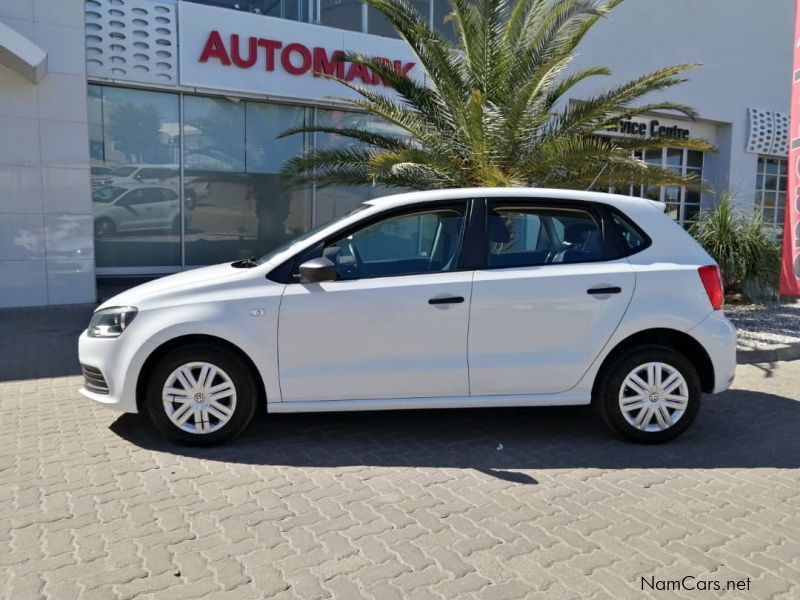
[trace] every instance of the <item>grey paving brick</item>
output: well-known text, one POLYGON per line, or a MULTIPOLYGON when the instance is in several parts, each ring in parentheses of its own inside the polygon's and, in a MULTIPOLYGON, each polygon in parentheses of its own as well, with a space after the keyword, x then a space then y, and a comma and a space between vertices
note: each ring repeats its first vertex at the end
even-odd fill
MULTIPOLYGON (((186 449, 159 438, 145 418, 108 412, 79 396, 74 339, 88 315, 87 307, 67 310, 55 322, 40 311, 0 311, 0 598, 86 599, 339 598, 447 600, 504 598, 589 599, 642 597, 641 577, 752 578, 750 592, 725 594, 725 598, 797 599, 800 588, 800 362, 741 367, 733 391, 706 399, 696 424, 683 438, 662 446, 644 447, 620 441, 601 428, 593 411, 577 409, 443 411, 308 415, 270 415, 255 422, 240 440, 216 449, 186 449)), ((693 598, 684 590, 673 597, 693 598)))

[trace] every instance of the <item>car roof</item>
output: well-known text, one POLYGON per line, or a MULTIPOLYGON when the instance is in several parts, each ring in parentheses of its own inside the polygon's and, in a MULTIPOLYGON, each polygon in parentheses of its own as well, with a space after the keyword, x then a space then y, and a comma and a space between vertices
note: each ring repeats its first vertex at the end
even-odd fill
POLYGON ((144 168, 161 168, 171 170, 175 170, 179 169, 179 165, 177 164, 149 163, 139 163, 135 164, 129 164, 117 165, 113 168, 126 168, 130 167, 136 170, 140 170, 144 168))
POLYGON ((94 192, 109 188, 118 188, 126 191, 130 191, 138 189, 149 189, 156 188, 169 190, 177 193, 177 190, 173 187, 156 184, 146 184, 135 182, 115 182, 103 185, 95 189, 94 192))
POLYGON ((608 204, 624 210, 642 205, 643 200, 663 210, 663 205, 655 201, 616 194, 565 189, 536 188, 524 187, 505 188, 501 187, 486 187, 482 188, 461 188, 410 192, 381 197, 368 200, 363 203, 378 208, 385 209, 439 200, 458 199, 473 197, 490 198, 517 198, 544 199, 558 201, 571 201, 578 200, 608 204))

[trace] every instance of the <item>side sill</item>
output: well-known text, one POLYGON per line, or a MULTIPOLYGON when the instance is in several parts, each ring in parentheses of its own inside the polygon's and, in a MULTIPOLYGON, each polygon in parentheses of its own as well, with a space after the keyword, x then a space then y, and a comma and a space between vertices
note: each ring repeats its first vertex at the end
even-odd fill
POLYGON ((472 408, 568 406, 589 405, 592 397, 587 393, 565 393, 558 394, 509 395, 505 396, 466 396, 418 398, 354 399, 348 400, 294 401, 267 402, 268 412, 277 413, 360 411, 423 409, 472 408))

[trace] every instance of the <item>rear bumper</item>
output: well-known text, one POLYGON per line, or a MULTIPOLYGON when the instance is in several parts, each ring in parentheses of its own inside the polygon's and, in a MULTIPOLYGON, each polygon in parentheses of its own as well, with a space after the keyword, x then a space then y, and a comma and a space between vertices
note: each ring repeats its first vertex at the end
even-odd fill
POLYGON ((722 311, 715 311, 696 326, 687 332, 701 343, 706 350, 711 360, 714 371, 714 386, 711 393, 719 393, 729 388, 735 378, 737 337, 735 327, 725 316, 722 311))

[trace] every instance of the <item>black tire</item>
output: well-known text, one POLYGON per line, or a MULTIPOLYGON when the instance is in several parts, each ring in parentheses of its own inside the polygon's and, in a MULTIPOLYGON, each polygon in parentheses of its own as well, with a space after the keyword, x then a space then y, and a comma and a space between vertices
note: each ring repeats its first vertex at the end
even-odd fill
MULTIPOLYGON (((190 346, 183 346, 170 351, 162 358, 151 372, 147 383, 145 403, 148 414, 159 431, 182 444, 196 446, 211 446, 236 437, 244 430, 253 418, 258 398, 257 387, 248 366, 238 354, 223 347, 210 344, 198 344, 190 346), (233 384, 235 395, 235 405, 227 423, 210 432, 191 432, 183 429, 171 421, 162 398, 162 391, 168 379, 175 370, 182 366, 194 362, 209 363, 224 372, 233 384)), ((209 422, 211 427, 215 427, 221 422, 211 415, 209 422)), ((170 404, 174 408, 181 404, 170 404)), ((194 421, 193 415, 189 420, 194 421)))
POLYGON ((116 227, 113 221, 106 217, 102 217, 94 221, 94 233, 96 238, 105 238, 114 235, 116 232, 116 227))
MULTIPOLYGON (((595 390, 593 402, 600 411, 607 425, 619 434, 629 439, 643 443, 662 443, 678 437, 688 429, 695 419, 700 407, 702 392, 700 380, 695 368, 687 358, 670 348, 662 346, 638 346, 627 351, 610 365, 601 375, 595 390), (627 420, 620 405, 620 394, 623 383, 630 373, 643 364, 652 363, 663 363, 678 371, 685 381, 688 394, 688 402, 684 411, 670 427, 656 431, 647 431, 637 428, 627 420)), ((668 409, 673 417, 676 413, 673 409, 668 409)), ((658 394, 654 394, 657 399, 652 401, 658 402, 658 394)), ((637 410, 633 415, 639 415, 637 410)))

